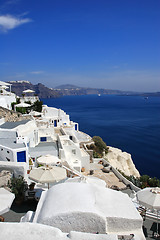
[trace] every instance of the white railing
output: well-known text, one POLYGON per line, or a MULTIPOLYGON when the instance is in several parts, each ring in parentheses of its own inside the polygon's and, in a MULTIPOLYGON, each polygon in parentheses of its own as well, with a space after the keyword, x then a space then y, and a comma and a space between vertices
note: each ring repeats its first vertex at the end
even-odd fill
POLYGON ((63 168, 77 175, 82 178, 87 178, 85 176, 76 170, 74 169, 69 168, 63 165, 62 166, 63 168))
POLYGON ((107 164, 109 164, 112 168, 113 173, 115 174, 117 178, 121 180, 125 185, 130 185, 130 188, 136 192, 142 189, 138 188, 140 187, 135 186, 132 182, 127 179, 116 169, 106 160, 103 158, 103 160, 101 160, 107 164))

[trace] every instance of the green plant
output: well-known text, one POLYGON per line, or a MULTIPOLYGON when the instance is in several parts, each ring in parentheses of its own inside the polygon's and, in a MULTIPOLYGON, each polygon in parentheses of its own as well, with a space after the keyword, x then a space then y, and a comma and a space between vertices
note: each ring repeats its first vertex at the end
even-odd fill
POLYGON ((17 177, 12 177, 10 181, 8 182, 8 186, 11 190, 11 192, 15 194, 15 198, 18 199, 23 198, 26 186, 26 184, 24 178, 21 176, 17 177))
POLYGON ((11 105, 13 111, 14 109, 14 107, 15 105, 20 103, 20 98, 18 98, 17 97, 16 102, 12 102, 11 105))
POLYGON ((93 157, 98 158, 104 157, 103 156, 104 150, 106 155, 107 152, 108 154, 108 147, 107 147, 105 142, 103 141, 101 137, 97 136, 95 136, 91 139, 95 142, 93 143, 95 144, 87 145, 87 147, 89 150, 93 150, 93 157))
POLYGON ((45 165, 41 164, 38 164, 37 168, 38 167, 41 167, 45 165))
POLYGON ((97 136, 95 136, 92 138, 95 143, 95 147, 96 146, 98 151, 100 152, 98 153, 102 153, 105 149, 106 154, 108 151, 108 147, 107 147, 105 142, 103 141, 101 137, 97 136))
POLYGON ((96 158, 102 158, 102 155, 99 153, 95 151, 93 151, 93 157, 96 158))
POLYGON ((39 112, 43 111, 42 110, 42 108, 43 102, 41 101, 36 100, 38 101, 34 102, 33 106, 32 107, 33 110, 39 112))
POLYGON ((128 176, 123 173, 122 171, 118 170, 124 177, 130 181, 135 185, 140 188, 151 187, 160 187, 160 180, 155 177, 151 178, 151 177, 147 175, 143 175, 139 177, 135 177, 132 175, 128 176))
POLYGON ((26 113, 26 108, 22 107, 16 107, 16 111, 21 113, 24 114, 26 113))
POLYGON ((17 98, 16 100, 16 104, 19 104, 20 102, 20 98, 17 98))
POLYGON ((141 186, 142 188, 147 187, 160 187, 160 180, 155 177, 151 178, 150 176, 146 175, 142 175, 140 178, 141 186))
POLYGON ((12 102, 11 105, 13 111, 14 109, 14 105, 16 105, 16 102, 12 102))
POLYGON ((30 157, 29 161, 29 165, 33 165, 32 159, 30 157))

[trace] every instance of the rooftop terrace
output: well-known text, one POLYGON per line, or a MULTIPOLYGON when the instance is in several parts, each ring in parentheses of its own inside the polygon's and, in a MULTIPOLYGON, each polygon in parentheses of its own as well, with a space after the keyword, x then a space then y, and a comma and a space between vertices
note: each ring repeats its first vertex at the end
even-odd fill
POLYGON ((21 120, 23 121, 9 122, 5 122, 4 124, 0 125, 0 128, 5 129, 13 129, 20 125, 25 124, 31 120, 21 120))
MULTIPOLYGON (((24 216, 27 211, 34 211, 36 210, 37 202, 33 201, 27 201, 29 202, 24 202, 23 204, 19 206, 14 203, 13 203, 11 208, 10 211, 4 214, 3 215, 5 222, 19 222, 22 216, 24 216)), ((148 240, 159 239, 155 237, 154 238, 153 234, 156 233, 156 220, 153 220, 147 217, 145 221, 143 223, 143 231, 146 238, 148 240)), ((160 223, 159 225, 159 230, 160 228, 160 223)))
POLYGON ((35 158, 36 157, 40 157, 38 156, 50 154, 56 156, 58 156, 58 151, 56 142, 42 142, 40 143, 35 147, 33 148, 29 148, 29 152, 31 157, 35 158))

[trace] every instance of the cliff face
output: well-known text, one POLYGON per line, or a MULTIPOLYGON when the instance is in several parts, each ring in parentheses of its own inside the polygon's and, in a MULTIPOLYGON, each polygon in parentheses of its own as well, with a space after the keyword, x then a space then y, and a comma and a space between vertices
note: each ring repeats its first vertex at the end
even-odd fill
POLYGON ((10 82, 12 85, 12 92, 14 92, 17 96, 21 97, 24 90, 30 89, 35 91, 35 94, 39 96, 39 98, 53 98, 58 97, 61 95, 58 92, 49 88, 48 88, 42 84, 41 83, 37 83, 39 84, 34 85, 29 82, 28 83, 24 82, 21 83, 17 82, 10 82))
POLYGON ((119 149, 113 147, 109 147, 109 150, 105 157, 106 160, 115 168, 116 168, 121 171, 126 175, 128 176, 132 175, 136 177, 140 177, 140 175, 133 162, 130 154, 125 152, 123 152, 119 149))

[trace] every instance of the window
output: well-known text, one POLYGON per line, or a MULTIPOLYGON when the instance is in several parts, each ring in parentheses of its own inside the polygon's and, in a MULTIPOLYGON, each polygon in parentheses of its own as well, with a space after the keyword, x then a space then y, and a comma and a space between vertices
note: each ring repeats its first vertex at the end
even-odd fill
POLYGON ((76 149, 73 149, 72 152, 74 154, 76 154, 76 149))
POLYGON ((47 141, 47 138, 46 137, 42 137, 41 136, 40 141, 43 142, 47 141))

